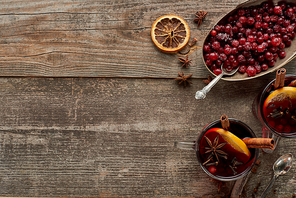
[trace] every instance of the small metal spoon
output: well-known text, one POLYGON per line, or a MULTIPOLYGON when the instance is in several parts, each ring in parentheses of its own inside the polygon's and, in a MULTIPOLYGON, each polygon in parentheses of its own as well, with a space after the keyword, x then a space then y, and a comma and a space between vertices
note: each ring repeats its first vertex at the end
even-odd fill
POLYGON ((292 154, 286 154, 277 159, 273 166, 274 175, 272 179, 269 184, 264 191, 261 196, 261 198, 264 198, 269 190, 270 190, 274 183, 276 178, 281 175, 283 175, 287 173, 290 169, 292 166, 292 158, 293 158, 292 154))
POLYGON ((196 92, 195 98, 198 99, 203 99, 207 96, 206 95, 217 82, 225 75, 229 76, 233 75, 238 71, 239 67, 238 67, 230 72, 227 72, 223 66, 223 63, 221 66, 222 73, 217 76, 206 86, 201 90, 196 92))

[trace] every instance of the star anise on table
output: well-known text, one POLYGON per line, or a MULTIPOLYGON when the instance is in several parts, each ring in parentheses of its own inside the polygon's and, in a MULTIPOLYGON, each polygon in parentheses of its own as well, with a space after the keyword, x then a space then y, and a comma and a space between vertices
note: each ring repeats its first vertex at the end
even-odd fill
POLYGON ((182 65, 182 67, 188 68, 188 66, 190 66, 192 59, 188 59, 188 55, 187 54, 185 58, 181 57, 177 58, 181 61, 180 62, 184 63, 182 65))
POLYGON ((196 18, 195 17, 194 22, 196 22, 198 24, 198 28, 200 26, 204 18, 207 16, 208 12, 200 10, 201 11, 199 11, 195 14, 196 18))
POLYGON ((192 82, 188 80, 193 74, 193 73, 190 74, 186 76, 184 75, 183 70, 181 74, 181 72, 178 72, 179 76, 180 77, 178 77, 174 80, 179 80, 179 84, 182 84, 182 82, 185 88, 188 82, 189 85, 190 84, 192 84, 192 82))
POLYGON ((216 165, 219 163, 219 157, 221 157, 225 159, 227 159, 227 156, 228 154, 222 150, 220 150, 221 148, 227 144, 227 142, 224 142, 219 144, 219 135, 217 135, 212 144, 209 138, 205 136, 205 139, 209 147, 205 147, 206 151, 205 150, 205 154, 210 153, 210 154, 207 159, 208 160, 204 162, 203 165, 209 165, 213 163, 208 164, 209 162, 213 160, 213 156, 214 157, 216 158, 216 162, 213 162, 216 163, 212 165, 216 165))
POLYGON ((202 81, 206 84, 209 84, 212 80, 213 79, 209 74, 207 78, 208 79, 206 79, 202 81))

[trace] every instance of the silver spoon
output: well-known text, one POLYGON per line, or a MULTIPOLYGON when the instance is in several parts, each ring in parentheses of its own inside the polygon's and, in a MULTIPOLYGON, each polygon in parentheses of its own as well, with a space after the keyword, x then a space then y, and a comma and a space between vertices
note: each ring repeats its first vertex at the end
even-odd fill
POLYGON ((229 76, 233 75, 238 71, 239 67, 235 68, 237 69, 230 71, 232 72, 228 72, 224 69, 226 68, 223 68, 223 63, 221 66, 222 73, 217 76, 206 86, 201 90, 196 92, 195 98, 198 99, 203 99, 207 96, 206 95, 217 82, 225 75, 229 76))
POLYGON ((264 198, 269 190, 270 190, 274 183, 276 178, 278 178, 278 176, 286 174, 290 169, 292 166, 292 158, 293 158, 292 154, 286 154, 277 159, 273 166, 274 175, 272 179, 269 184, 264 191, 261 196, 261 198, 264 198))

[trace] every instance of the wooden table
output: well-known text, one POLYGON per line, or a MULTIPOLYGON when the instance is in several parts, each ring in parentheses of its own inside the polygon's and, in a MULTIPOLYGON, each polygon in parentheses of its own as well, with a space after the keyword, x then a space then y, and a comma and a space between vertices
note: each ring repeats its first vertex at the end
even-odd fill
MULTIPOLYGON (((15 1, 1 1, 0 16, 0 102, 0 196, 73 196, 118 197, 220 197, 227 196, 231 193, 233 182, 224 183, 218 193, 218 183, 213 182, 202 170, 198 164, 194 151, 181 150, 174 147, 174 141, 179 140, 195 139, 204 126, 224 114, 243 121, 251 127, 259 138, 262 134, 262 126, 252 113, 252 101, 258 93, 276 74, 272 73, 252 80, 236 82, 221 81, 214 87, 205 100, 198 101, 194 98, 195 92, 205 86, 203 80, 210 74, 202 63, 200 47, 206 34, 219 18, 244 0, 225 0, 153 1, 143 0, 127 1, 101 0, 95 1, 87 0, 15 1), (155 19, 165 14, 176 14, 186 20, 191 30, 191 38, 197 38, 196 50, 188 56, 192 59, 192 65, 187 69, 181 69, 178 54, 168 54, 160 52, 153 44, 150 37, 150 28, 155 19), (174 80, 181 70, 186 74, 193 73, 192 85, 185 88, 181 86, 174 80), (200 10, 210 11, 199 29, 193 21, 195 13, 200 10)), ((251 173, 240 197, 253 197, 261 194, 272 176, 272 165, 279 156, 289 152, 296 156, 296 142, 292 139, 282 139, 273 154, 260 153, 259 158, 261 162, 257 168, 257 173, 251 173), (253 190, 261 182, 256 194, 253 190)), ((289 173, 278 178, 269 197, 291 197, 296 194, 295 166, 289 173)), ((285 66, 289 74, 296 73, 295 60, 285 66)))

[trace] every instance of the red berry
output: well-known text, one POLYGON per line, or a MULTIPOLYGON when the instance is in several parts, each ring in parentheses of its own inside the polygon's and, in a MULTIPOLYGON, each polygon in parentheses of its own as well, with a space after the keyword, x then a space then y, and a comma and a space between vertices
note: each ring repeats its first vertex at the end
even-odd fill
POLYGON ((244 16, 240 16, 239 19, 239 21, 243 24, 247 22, 247 18, 244 16))
POLYGON ((256 70, 253 66, 249 65, 246 70, 246 73, 249 74, 247 75, 251 77, 256 75, 256 70))
POLYGON ((218 59, 219 58, 217 53, 210 53, 209 55, 209 59, 212 61, 214 61, 218 59))
POLYGON ((208 170, 211 174, 214 174, 217 170, 218 169, 214 166, 210 166, 209 165, 208 170))
POLYGON ((269 60, 273 60, 273 54, 271 52, 267 51, 265 54, 265 56, 266 60, 271 61, 269 60))
POLYGON ((244 73, 245 73, 247 68, 246 67, 245 65, 241 65, 240 64, 239 69, 238 71, 243 74, 244 73))
POLYGON ((220 47, 220 43, 217 41, 216 41, 212 43, 212 47, 213 49, 218 50, 220 47))
POLYGON ((216 75, 218 75, 222 73, 222 70, 219 68, 218 68, 214 70, 213 69, 213 73, 216 75))
POLYGON ((276 125, 275 128, 278 132, 282 132, 284 128, 284 126, 280 124, 278 125, 276 125))
POLYGON ((233 40, 231 44, 233 47, 238 47, 239 45, 239 41, 237 40, 233 40))
POLYGON ((274 13, 277 14, 281 14, 282 12, 282 8, 279 6, 275 6, 274 9, 274 13))
POLYGON ((285 51, 281 51, 278 55, 280 56, 278 57, 282 59, 286 57, 286 52, 285 51))
POLYGON ((211 33, 212 36, 216 36, 217 35, 217 31, 216 30, 212 30, 211 33))

